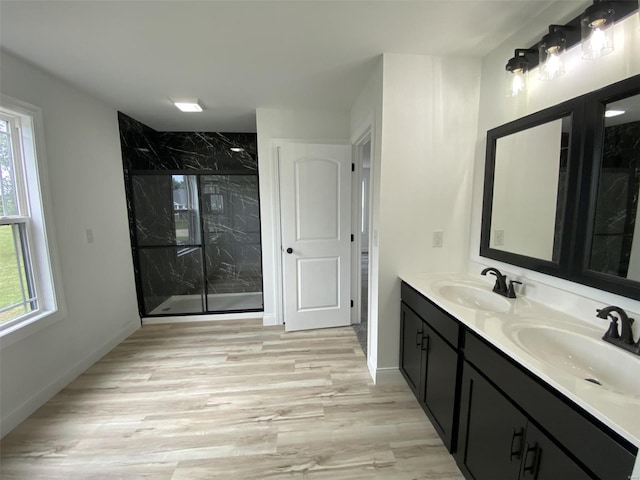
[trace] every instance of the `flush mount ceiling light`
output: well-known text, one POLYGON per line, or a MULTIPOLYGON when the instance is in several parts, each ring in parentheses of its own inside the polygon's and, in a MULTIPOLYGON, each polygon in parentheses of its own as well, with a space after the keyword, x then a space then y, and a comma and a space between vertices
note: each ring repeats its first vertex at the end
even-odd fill
POLYGON ((615 9, 613 8, 616 2, 602 1, 597 1, 586 9, 581 18, 582 56, 583 59, 597 59, 614 51, 614 43, 613 30, 615 9))
POLYGON ((514 97, 525 91, 527 87, 527 73, 529 69, 529 60, 526 54, 536 52, 531 49, 515 49, 515 56, 510 59, 505 66, 507 81, 507 89, 506 93, 507 97, 514 97))
POLYGON ((624 114, 627 112, 624 110, 616 110, 612 109, 610 110, 606 110, 605 113, 605 117, 608 118, 619 116, 624 114))
POLYGON ((178 109, 183 112, 191 113, 198 112, 202 112, 204 109, 198 98, 183 98, 177 99, 170 99, 178 109))
POLYGON ((551 25, 549 28, 549 33, 543 36, 538 46, 539 56, 539 78, 542 80, 552 80, 560 77, 565 74, 564 61, 562 56, 566 50, 567 37, 565 31, 568 28, 560 25, 551 25))
POLYGON ((244 152, 245 150, 244 148, 240 147, 231 147, 230 150, 237 153, 244 152))

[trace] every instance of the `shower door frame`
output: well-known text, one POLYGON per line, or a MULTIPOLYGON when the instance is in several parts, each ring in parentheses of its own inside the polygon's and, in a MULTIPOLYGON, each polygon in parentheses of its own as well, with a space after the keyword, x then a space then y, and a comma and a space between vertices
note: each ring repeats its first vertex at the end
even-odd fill
POLYGON ((260 313, 264 311, 264 276, 261 259, 260 292, 262 299, 262 308, 237 309, 229 310, 208 310, 209 295, 204 234, 204 219, 202 211, 201 177, 206 176, 243 176, 256 177, 256 187, 258 224, 260 228, 259 237, 259 249, 262 258, 262 236, 260 204, 259 172, 250 173, 245 170, 197 170, 193 169, 169 170, 136 170, 125 171, 126 195, 130 205, 129 221, 131 246, 134 268, 134 275, 139 313, 141 318, 160 318, 183 316, 195 317, 199 316, 250 313, 260 313), (136 207, 133 197, 133 178, 140 176, 156 176, 159 175, 173 177, 174 175, 197 176, 198 197, 198 219, 200 231, 200 244, 173 244, 140 246, 138 241, 136 223, 136 207), (203 312, 174 312, 163 314, 159 313, 151 314, 146 311, 141 274, 140 250, 149 249, 172 248, 170 247, 198 248, 201 252, 202 265, 201 272, 202 292, 200 293, 203 312))

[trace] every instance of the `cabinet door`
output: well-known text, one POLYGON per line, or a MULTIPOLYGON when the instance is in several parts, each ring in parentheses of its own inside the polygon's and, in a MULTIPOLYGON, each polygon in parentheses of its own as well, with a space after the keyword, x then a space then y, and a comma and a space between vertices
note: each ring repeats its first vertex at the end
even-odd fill
POLYGON ((401 371, 419 401, 423 400, 422 391, 422 380, 424 373, 423 365, 424 363, 422 345, 423 321, 410 309, 404 304, 401 305, 401 331, 400 366, 401 371))
POLYGON ((423 347, 426 353, 426 371, 423 397, 426 409, 432 422, 442 438, 444 443, 451 452, 452 447, 456 392, 458 353, 426 324, 423 327, 423 347))
POLYGON ((461 469, 475 480, 518 480, 524 444, 524 436, 527 418, 514 407, 512 403, 466 362, 463 373, 460 429, 459 446, 456 459, 461 469))
POLYGON ((523 480, 555 480, 559 479, 576 480, 587 480, 592 478, 542 432, 536 428, 533 424, 529 423, 527 427, 525 446, 523 452, 523 458, 520 478, 523 480))

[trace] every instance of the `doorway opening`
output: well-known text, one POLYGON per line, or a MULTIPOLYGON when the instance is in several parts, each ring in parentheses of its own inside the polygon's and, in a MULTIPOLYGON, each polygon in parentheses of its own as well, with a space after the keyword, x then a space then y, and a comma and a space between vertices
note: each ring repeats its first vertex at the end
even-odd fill
POLYGON ((357 146, 359 159, 358 163, 359 173, 358 177, 360 198, 359 203, 360 211, 354 223, 358 225, 360 240, 357 244, 359 246, 356 253, 359 259, 357 274, 360 280, 355 284, 359 284, 359 317, 353 325, 356 335, 366 357, 368 353, 369 307, 369 239, 370 217, 371 140, 368 136, 363 142, 357 146))

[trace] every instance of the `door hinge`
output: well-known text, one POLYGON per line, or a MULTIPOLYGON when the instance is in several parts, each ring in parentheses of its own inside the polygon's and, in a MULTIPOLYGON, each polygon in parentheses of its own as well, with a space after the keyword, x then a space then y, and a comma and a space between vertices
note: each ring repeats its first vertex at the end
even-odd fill
POLYGON ((350 307, 353 308, 354 306, 354 301, 352 300, 350 300, 350 307))
POLYGON ((351 234, 350 238, 352 243, 353 241, 354 243, 354 234, 351 234))
POLYGON ((351 165, 351 171, 354 172, 355 172, 355 165, 353 162, 351 165))

